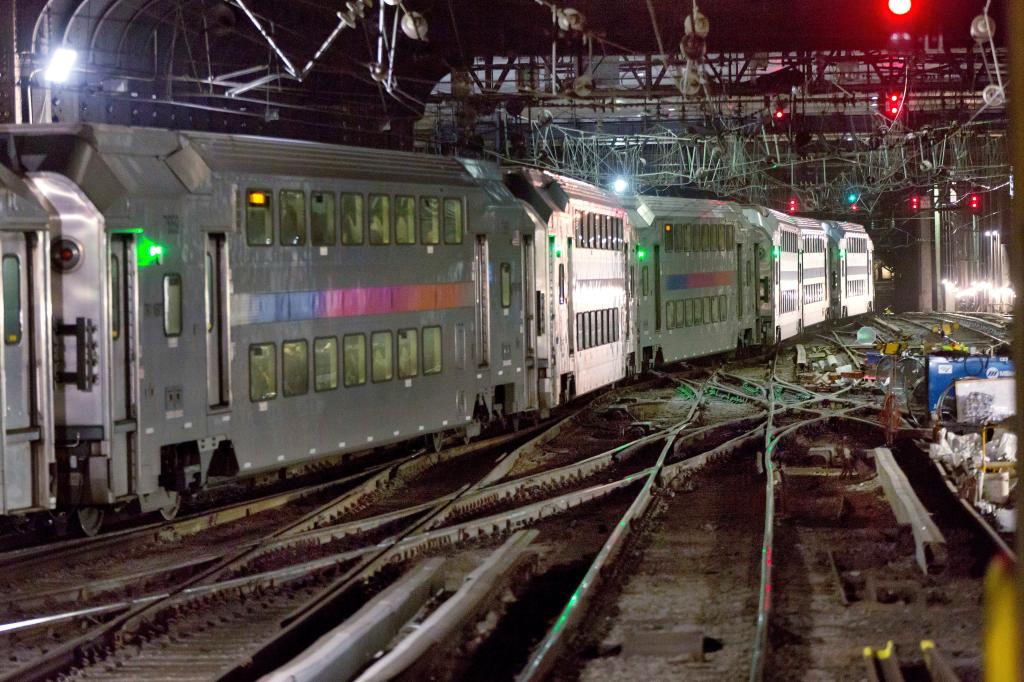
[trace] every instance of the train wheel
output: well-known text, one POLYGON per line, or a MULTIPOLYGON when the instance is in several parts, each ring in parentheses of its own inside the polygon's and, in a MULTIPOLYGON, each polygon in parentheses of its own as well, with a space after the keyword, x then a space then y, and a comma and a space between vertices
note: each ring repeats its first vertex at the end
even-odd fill
POLYGON ((79 507, 75 513, 75 517, 78 528, 85 535, 91 537, 97 535, 101 528, 103 523, 105 513, 102 508, 94 507, 79 507))
POLYGON ((181 495, 176 492, 169 493, 172 497, 170 502, 159 510, 161 516, 165 521, 170 521, 176 518, 181 508, 181 495))

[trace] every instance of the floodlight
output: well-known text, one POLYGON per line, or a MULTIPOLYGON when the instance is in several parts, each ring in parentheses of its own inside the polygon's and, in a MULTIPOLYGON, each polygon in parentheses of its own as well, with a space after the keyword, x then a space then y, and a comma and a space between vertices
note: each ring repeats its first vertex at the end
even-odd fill
POLYGON ((44 73, 44 79, 49 82, 54 83, 62 83, 66 82, 77 59, 77 52, 70 48, 60 47, 52 54, 48 65, 44 73))

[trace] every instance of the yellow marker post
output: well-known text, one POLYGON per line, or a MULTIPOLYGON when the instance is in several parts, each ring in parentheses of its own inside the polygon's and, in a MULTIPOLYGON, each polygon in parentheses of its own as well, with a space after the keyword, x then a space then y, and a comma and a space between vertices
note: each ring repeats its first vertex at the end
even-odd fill
POLYGON ((1016 591, 1013 565, 1007 557, 998 554, 991 562, 984 580, 985 619, 984 642, 984 682, 1022 682, 1017 664, 1020 654, 1021 643, 1018 639, 1018 616, 1016 606, 1016 591))

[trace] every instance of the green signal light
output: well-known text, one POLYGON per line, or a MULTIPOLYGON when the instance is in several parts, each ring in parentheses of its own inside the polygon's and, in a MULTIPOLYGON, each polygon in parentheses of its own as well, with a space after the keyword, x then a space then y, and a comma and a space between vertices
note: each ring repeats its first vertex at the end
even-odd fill
POLYGON ((846 257, 846 250, 844 249, 840 249, 839 254, 840 259, 845 259, 846 257))
POLYGON ((641 261, 645 260, 647 256, 647 253, 643 248, 637 247, 637 258, 640 262, 641 261))
POLYGON ((139 268, 144 268, 156 264, 160 264, 167 252, 166 247, 143 235, 139 238, 136 249, 137 253, 137 263, 139 268))
POLYGON ((781 250, 779 246, 774 246, 772 250, 772 254, 773 258, 777 258, 781 255, 781 250))
POLYGON ((847 196, 848 203, 852 204, 856 203, 859 199, 859 194, 855 192, 850 192, 847 196))

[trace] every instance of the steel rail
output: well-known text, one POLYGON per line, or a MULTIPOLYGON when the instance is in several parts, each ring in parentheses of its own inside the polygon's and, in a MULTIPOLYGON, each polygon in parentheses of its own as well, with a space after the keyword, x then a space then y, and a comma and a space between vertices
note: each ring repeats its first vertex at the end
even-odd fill
POLYGON ((703 398, 704 387, 713 382, 715 375, 713 374, 706 379, 685 419, 662 435, 666 441, 654 466, 650 469, 643 486, 598 553, 580 582, 539 645, 535 648, 526 665, 516 678, 517 682, 528 682, 544 678, 554 664, 566 642, 567 634, 582 620, 588 604, 601 582, 602 569, 613 561, 621 550, 633 526, 649 508, 654 486, 661 476, 668 456, 679 433, 692 421, 703 398))
POLYGON ((769 409, 765 425, 763 461, 762 467, 765 477, 765 506, 763 538, 761 548, 759 591, 754 649, 752 653, 749 682, 759 682, 763 679, 768 643, 768 625, 771 611, 772 559, 773 551, 775 474, 772 456, 777 440, 773 440, 774 421, 776 405, 773 388, 776 376, 777 353, 772 362, 768 384, 769 390, 769 409))

